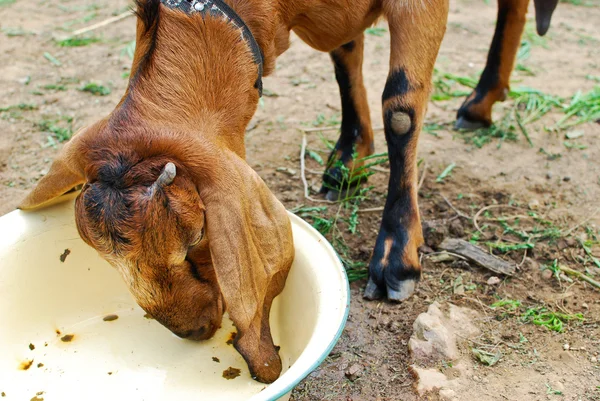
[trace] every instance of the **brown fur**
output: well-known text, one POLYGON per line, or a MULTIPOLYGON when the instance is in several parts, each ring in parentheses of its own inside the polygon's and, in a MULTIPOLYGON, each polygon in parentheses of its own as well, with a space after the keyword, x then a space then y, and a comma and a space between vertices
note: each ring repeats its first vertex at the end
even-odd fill
MULTIPOLYGON (((111 115, 77 134, 65 147, 49 172, 21 205, 24 210, 39 207, 80 183, 86 183, 76 202, 76 222, 82 238, 119 270, 139 304, 173 332, 196 340, 210 337, 219 325, 225 307, 239 332, 233 344, 244 357, 257 381, 272 382, 281 374, 281 362, 271 337, 268 319, 272 301, 281 292, 294 255, 290 224, 285 210, 254 171, 245 163, 244 130, 256 109, 259 95, 254 86, 258 70, 246 43, 239 40, 239 32, 220 19, 191 16, 165 8, 155 0, 142 0, 138 6, 137 43, 128 90, 111 115), (178 171, 172 184, 157 186, 158 178, 167 163, 173 163, 178 171)), ((352 0, 231 0, 227 1, 251 29, 264 54, 264 74, 274 71, 276 57, 288 48, 291 29, 317 50, 338 52, 348 70, 357 112, 364 130, 359 154, 371 154, 372 134, 362 76, 362 31, 382 15, 389 20, 392 39, 391 70, 404 69, 411 91, 386 99, 383 111, 411 109, 411 134, 401 156, 402 172, 394 180, 394 191, 408 196, 408 214, 396 217, 409 237, 403 246, 396 237, 385 240, 385 264, 399 261, 418 270, 417 248, 422 241, 416 194, 416 145, 427 103, 433 66, 445 28, 448 0, 352 0), (354 39, 358 52, 346 56, 340 46, 354 39), (392 251, 394 245, 402 251, 392 251)))

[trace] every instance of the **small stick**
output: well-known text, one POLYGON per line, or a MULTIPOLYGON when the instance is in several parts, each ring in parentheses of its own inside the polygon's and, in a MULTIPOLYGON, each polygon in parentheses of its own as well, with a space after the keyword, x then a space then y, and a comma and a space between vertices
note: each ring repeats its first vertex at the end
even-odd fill
POLYGON ((423 172, 419 181, 417 189, 417 192, 420 192, 420 190, 423 184, 427 173, 428 165, 427 161, 426 160, 423 168, 423 172))
POLYGON ((586 219, 582 221, 573 227, 561 233, 563 237, 564 236, 567 236, 573 232, 576 229, 584 224, 585 224, 592 219, 600 212, 600 207, 593 212, 591 216, 590 216, 586 219))
POLYGON ((568 274, 576 276, 576 277, 585 281, 598 288, 600 288, 600 282, 597 281, 593 279, 578 271, 569 268, 564 266, 559 266, 560 270, 568 274))
POLYGON ((370 208, 360 209, 356 212, 361 213, 366 213, 383 211, 384 209, 384 207, 372 207, 374 208, 370 208))
POLYGON ((377 166, 373 166, 369 169, 376 171, 384 173, 390 173, 390 170, 388 169, 382 168, 377 166))
POLYGON ((456 212, 458 216, 462 217, 468 220, 472 219, 454 207, 452 203, 442 194, 440 194, 441 196, 448 205, 456 212))
POLYGON ((77 36, 97 29, 110 24, 121 20, 129 16, 134 15, 131 9, 127 11, 116 16, 112 17, 100 22, 73 32, 71 35, 73 36, 77 36))
POLYGON ((303 183, 304 189, 304 197, 309 200, 314 202, 321 203, 336 203, 328 200, 323 200, 315 199, 310 196, 307 182, 305 174, 305 156, 306 152, 307 142, 306 134, 303 133, 301 150, 300 154, 301 174, 301 179, 303 183))
POLYGON ((517 207, 509 205, 490 205, 481 209, 474 215, 473 219, 473 223, 478 232, 483 233, 477 222, 478 217, 485 211, 488 210, 495 208, 503 208, 522 209, 517 207))

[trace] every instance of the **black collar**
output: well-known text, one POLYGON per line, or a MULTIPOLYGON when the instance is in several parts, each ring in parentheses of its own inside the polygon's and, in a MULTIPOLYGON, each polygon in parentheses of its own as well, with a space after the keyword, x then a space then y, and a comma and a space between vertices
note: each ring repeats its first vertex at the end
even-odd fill
POLYGON ((161 0, 162 4, 171 9, 180 10, 187 14, 201 13, 203 17, 207 14, 213 17, 223 17, 231 24, 240 31, 242 39, 247 42, 253 55, 253 59, 258 68, 258 77, 255 83, 255 87, 259 92, 259 96, 262 96, 263 55, 259 45, 248 27, 242 19, 231 7, 221 0, 161 0))

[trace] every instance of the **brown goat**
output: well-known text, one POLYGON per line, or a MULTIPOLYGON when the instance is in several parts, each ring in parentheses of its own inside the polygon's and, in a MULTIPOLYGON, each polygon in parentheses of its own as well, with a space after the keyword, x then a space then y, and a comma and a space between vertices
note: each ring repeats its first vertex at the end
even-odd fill
POLYGON ((20 206, 23 210, 39 207, 77 185, 85 184, 76 201, 76 224, 83 239, 119 270, 139 305, 176 334, 192 339, 209 338, 219 326, 225 308, 239 331, 233 344, 246 360, 253 376, 263 382, 273 382, 281 372, 281 362, 272 340, 268 320, 272 299, 281 292, 293 259, 291 228, 285 210, 245 161, 244 132, 258 104, 261 72, 267 75, 274 70, 276 57, 288 48, 291 29, 314 49, 330 52, 341 91, 343 117, 341 135, 324 176, 324 189, 329 196, 341 188, 338 160, 352 168, 354 149, 360 157, 373 153, 373 137, 362 74, 363 31, 382 15, 389 21, 391 40, 390 72, 383 95, 383 113, 391 170, 387 202, 370 266, 370 279, 364 296, 403 300, 413 292, 421 271, 417 250, 422 241, 416 186, 416 149, 429 95, 433 68, 446 25, 449 0, 226 0, 178 0, 138 0, 137 44, 128 89, 114 111, 106 118, 76 134, 64 148, 48 173, 20 206), (237 18, 224 18, 209 11, 212 7, 231 8, 237 18), (257 43, 261 53, 259 66, 250 44, 257 43), (183 4, 198 11, 186 13, 172 8, 183 4), (239 28, 242 19, 252 35, 239 28))

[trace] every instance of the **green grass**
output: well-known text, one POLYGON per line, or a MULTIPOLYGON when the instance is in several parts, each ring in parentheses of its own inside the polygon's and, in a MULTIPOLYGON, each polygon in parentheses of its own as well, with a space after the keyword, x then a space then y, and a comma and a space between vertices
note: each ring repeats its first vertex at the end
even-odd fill
POLYGON ((586 93, 577 92, 569 101, 567 105, 563 106, 563 112, 566 114, 554 126, 555 129, 564 130, 583 123, 600 120, 600 86, 595 86, 590 92, 586 93))
POLYGON ((541 327, 545 327, 549 330, 557 332, 563 332, 566 326, 571 322, 583 322, 585 319, 581 313, 569 314, 553 311, 544 306, 536 306, 525 308, 520 300, 504 299, 491 304, 490 308, 501 312, 500 318, 519 316, 520 321, 524 323, 533 324, 541 327))
POLYGON ((512 244, 501 242, 486 242, 486 244, 490 250, 494 250, 501 253, 506 253, 514 251, 523 250, 533 249, 535 244, 529 243, 522 243, 512 244))
POLYGON ((110 94, 111 92, 111 88, 96 83, 90 82, 78 89, 81 91, 90 93, 96 96, 105 96, 110 94))
POLYGON ((431 96, 431 100, 436 101, 444 101, 456 98, 468 96, 472 90, 468 90, 457 88, 458 85, 472 89, 474 89, 477 83, 476 79, 469 77, 459 76, 454 74, 442 72, 438 69, 434 69, 433 84, 433 92, 431 96))
POLYGON ((95 43, 99 42, 101 40, 98 38, 94 37, 80 38, 76 37, 74 38, 70 38, 62 40, 56 42, 58 46, 63 47, 80 47, 89 45, 95 43))
POLYGON ((527 309, 521 318, 525 322, 532 323, 535 325, 545 327, 552 331, 559 332, 563 332, 566 324, 571 321, 578 321, 580 322, 585 320, 581 313, 573 314, 565 314, 565 313, 549 311, 546 307, 535 307, 533 308, 527 309))
POLYGON ((387 31, 385 28, 379 27, 370 27, 371 28, 367 28, 365 31, 366 34, 379 37, 383 37, 387 31))
POLYGON ((135 50, 136 46, 136 41, 134 40, 128 43, 127 43, 125 47, 121 50, 121 56, 126 56, 132 60, 133 60, 135 50))
MULTIPOLYGON (((355 151, 354 160, 365 163, 362 167, 352 170, 345 166, 339 161, 334 162, 333 166, 338 167, 341 172, 341 177, 336 187, 349 188, 346 192, 342 191, 342 197, 337 203, 326 206, 306 206, 302 205, 292 210, 293 213, 306 220, 330 241, 343 263, 350 281, 366 278, 368 274, 366 262, 353 259, 353 251, 345 240, 345 235, 358 235, 359 215, 358 211, 361 204, 369 198, 369 194, 373 187, 363 185, 374 172, 369 168, 388 162, 387 153, 376 154, 359 160, 355 151)), ((327 148, 334 146, 329 141, 323 140, 327 148)))
POLYGON ((0 7, 5 6, 12 4, 14 4, 16 0, 0 0, 0 7))
POLYGON ((563 395, 563 393, 561 391, 553 389, 549 383, 545 383, 547 389, 546 392, 547 395, 563 395))
POLYGON ((56 141, 60 142, 64 142, 68 140, 72 137, 73 132, 72 127, 72 118, 68 117, 62 117, 64 118, 53 120, 43 120, 38 123, 38 127, 40 131, 45 132, 51 134, 47 137, 48 141, 45 146, 54 146, 56 141), (67 123, 67 127, 60 126, 61 120, 67 123))
POLYGON ((598 4, 593 2, 593 0, 560 0, 561 3, 567 3, 576 6, 580 6, 593 7, 596 5, 598 4))
POLYGON ((447 166, 441 174, 436 178, 436 182, 439 183, 443 182, 445 178, 446 178, 450 175, 452 171, 456 166, 456 164, 455 163, 451 163, 451 164, 447 166))
POLYGON ((496 302, 489 306, 493 309, 502 308, 508 309, 506 310, 512 311, 517 310, 522 305, 521 301, 517 300, 507 299, 503 299, 496 302))
POLYGON ((335 115, 327 116, 323 113, 319 113, 315 119, 309 125, 316 127, 324 127, 340 125, 341 123, 341 115, 338 113, 333 114, 335 115))
POLYGON ((44 58, 45 58, 54 65, 57 66, 61 66, 62 64, 60 61, 51 54, 47 52, 44 52, 43 54, 44 58))
POLYGON ((19 104, 1 107, 0 108, 0 112, 5 112, 15 110, 27 111, 36 110, 38 109, 38 106, 34 104, 30 103, 19 103, 19 104))
POLYGON ((465 143, 470 143, 474 145, 478 148, 480 148, 489 143, 494 139, 500 139, 497 146, 499 149, 504 141, 516 141, 518 137, 517 137, 515 125, 510 115, 507 114, 498 122, 487 128, 481 128, 474 131, 468 131, 462 132, 462 136, 465 143))
POLYGON ((64 85, 60 84, 48 84, 42 86, 42 89, 48 90, 61 91, 66 91, 67 89, 68 88, 64 85))
POLYGON ((472 348, 471 350, 474 356, 478 361, 487 366, 492 366, 496 364, 502 357, 502 353, 499 351, 495 353, 491 353, 480 349, 472 348))
POLYGON ((4 27, 0 30, 8 37, 24 36, 32 34, 32 32, 23 30, 22 28, 16 28, 4 27))

